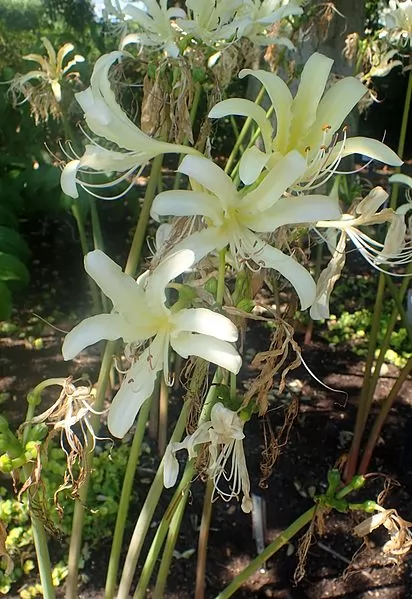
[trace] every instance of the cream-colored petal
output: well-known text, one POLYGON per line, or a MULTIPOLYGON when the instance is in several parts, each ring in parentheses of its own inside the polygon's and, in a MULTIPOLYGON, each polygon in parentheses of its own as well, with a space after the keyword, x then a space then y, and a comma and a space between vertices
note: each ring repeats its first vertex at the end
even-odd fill
POLYGON ((313 320, 326 319, 330 317, 330 311, 329 307, 330 297, 336 283, 340 277, 345 262, 346 256, 345 251, 346 237, 345 233, 342 233, 333 255, 326 268, 320 274, 316 287, 316 297, 310 309, 310 315, 313 320))
POLYGON ((398 183, 403 184, 407 186, 412 188, 412 177, 408 176, 404 174, 399 173, 391 176, 388 180, 391 184, 398 183))
MULTIPOLYGON (((287 154, 292 114, 292 105, 293 97, 287 85, 281 78, 274 74, 263 70, 242 69, 239 74, 240 79, 250 74, 258 79, 266 89, 275 112, 277 124, 276 127, 276 148, 283 154, 287 154)), ((266 150, 269 151, 268 147, 266 150)))
POLYGON ((364 137, 354 137, 341 142, 338 142, 330 156, 327 164, 330 164, 335 161, 338 156, 343 157, 357 153, 379 161, 392 166, 400 166, 404 163, 397 155, 396 153, 383 143, 375 139, 364 137))
POLYGON ((234 198, 237 192, 232 180, 217 164, 206 158, 198 156, 186 156, 182 161, 177 171, 185 174, 191 179, 196 181, 206 189, 215 195, 220 200, 223 207, 234 198))
POLYGON ((129 341, 130 327, 121 314, 100 314, 85 319, 72 329, 65 337, 62 348, 62 352, 64 360, 71 360, 83 350, 88 347, 102 340, 109 340, 113 341, 122 338, 129 341))
POLYGON ((272 127, 269 119, 266 117, 266 113, 264 109, 253 102, 249 100, 236 98, 224 100, 216 104, 209 113, 209 118, 221 118, 230 115, 235 115, 244 116, 254 119, 260 130, 263 140, 266 152, 270 151, 272 139, 272 127))
POLYGON ((277 271, 291 283, 299 297, 302 311, 306 309, 313 303, 316 296, 316 285, 312 277, 308 271, 292 257, 287 255, 267 244, 263 245, 254 259, 267 268, 272 268, 277 271))
POLYGON ((165 289, 170 282, 191 267, 194 261, 195 257, 194 253, 189 249, 184 249, 174 252, 163 259, 160 263, 145 281, 145 291, 146 301, 149 306, 157 306, 160 304, 164 304, 166 300, 165 289))
POLYGON ((388 199, 389 195, 382 187, 379 186, 372 189, 367 195, 367 196, 360 201, 356 208, 356 213, 360 215, 366 216, 370 216, 375 214, 383 205, 388 199))
POLYGON ((171 345, 176 352, 185 359, 191 355, 200 357, 229 371, 235 374, 239 372, 242 363, 242 359, 234 347, 228 342, 207 335, 182 332, 170 339, 171 345))
POLYGON ((229 239, 225 231, 220 228, 214 227, 209 227, 193 234, 179 242, 173 249, 173 251, 179 251, 182 249, 189 249, 194 252, 195 257, 193 265, 200 261, 202 259, 208 254, 216 250, 219 251, 229 244, 229 239))
POLYGON ((223 315, 205 308, 193 308, 189 309, 184 309, 172 315, 169 322, 173 327, 171 335, 173 337, 183 331, 205 334, 229 342, 235 342, 238 338, 238 330, 231 320, 223 315))
POLYGON ((76 179, 77 172, 80 165, 80 160, 72 160, 65 166, 62 172, 60 180, 60 184, 63 192, 72 198, 77 199, 79 195, 77 190, 76 179))
POLYGON ((184 190, 163 191, 155 197, 151 209, 151 217, 158 221, 160 216, 166 216, 170 215, 177 216, 192 216, 199 215, 207 217, 217 226, 221 225, 223 221, 223 212, 222 207, 218 199, 214 196, 205 192, 200 192, 184 190))
POLYGON ((267 163, 271 155, 264 153, 255 146, 247 149, 242 156, 239 163, 239 176, 241 180, 245 185, 252 185, 260 175, 263 169, 267 163))

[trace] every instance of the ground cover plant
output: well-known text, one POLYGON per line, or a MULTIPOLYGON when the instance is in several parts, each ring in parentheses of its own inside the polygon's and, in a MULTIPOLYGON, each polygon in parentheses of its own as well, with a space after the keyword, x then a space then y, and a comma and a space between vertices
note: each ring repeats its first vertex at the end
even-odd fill
MULTIPOLYGON (((3 346, 32 352, 40 380, 18 383, 18 395, 10 394, 11 364, 1 397, 5 415, 0 418, 1 522, 2 592, 53 598, 62 591, 70 599, 95 575, 103 597, 202 597, 261 596, 267 569, 285 545, 294 557, 294 572, 275 576, 306 588, 309 596, 333 590, 306 587, 313 541, 345 522, 344 539, 352 553, 377 532, 387 534, 376 552, 394 562, 410 552, 412 533, 403 498, 393 505, 392 477, 378 451, 383 435, 396 436, 391 418, 396 397, 410 388, 410 266, 412 254, 410 219, 412 181, 403 166, 412 84, 410 67, 411 2, 371 3, 367 36, 347 34, 344 55, 354 65, 352 76, 333 71, 335 61, 320 50, 303 53, 304 44, 326 39, 332 20, 345 17, 333 3, 264 0, 169 3, 155 0, 125 5, 107 0, 99 25, 84 2, 76 19, 63 3, 48 2, 48 15, 57 21, 54 31, 42 31, 34 50, 21 53, 28 70, 14 69, 7 79, 11 134, 0 139, 6 155, 1 161, 0 298, 3 346), (408 81, 397 148, 348 127, 358 104, 363 111, 379 94, 377 80, 396 71, 408 81), (234 523, 254 532, 239 533, 250 557, 217 576, 213 555, 230 559, 234 523), (311 444, 320 430, 331 431, 327 449, 317 461, 311 444), (45 286, 35 298, 17 295, 30 279, 45 286), (31 122, 36 132, 23 153, 16 138, 31 122), (40 243, 30 249, 23 236, 41 222, 40 243), (274 515, 265 513, 265 505, 282 514, 272 536, 266 529, 274 515), (350 384, 337 368, 345 351, 350 384), (228 543, 214 536, 213 517, 228 543), (286 505, 291 488, 301 498, 286 505)), ((342 555, 332 536, 324 548, 355 571, 358 563, 342 555)), ((408 443, 399 459, 399 471, 408 486, 408 443)))

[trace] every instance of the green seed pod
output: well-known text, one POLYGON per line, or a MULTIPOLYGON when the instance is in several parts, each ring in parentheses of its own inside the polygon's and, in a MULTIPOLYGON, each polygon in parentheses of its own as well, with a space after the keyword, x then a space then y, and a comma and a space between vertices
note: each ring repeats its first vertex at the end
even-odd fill
POLYGON ((5 454, 1 455, 0 458, 0 471, 4 473, 9 473, 12 471, 13 467, 12 460, 9 455, 5 453, 5 454))

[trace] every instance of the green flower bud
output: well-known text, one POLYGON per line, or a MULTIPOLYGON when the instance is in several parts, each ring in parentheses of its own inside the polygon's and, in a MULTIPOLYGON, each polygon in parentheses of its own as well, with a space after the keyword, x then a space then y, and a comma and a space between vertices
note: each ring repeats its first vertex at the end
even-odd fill
POLYGON ((5 454, 1 455, 0 458, 0 471, 4 473, 9 473, 12 471, 13 467, 12 460, 9 455, 5 453, 5 454))

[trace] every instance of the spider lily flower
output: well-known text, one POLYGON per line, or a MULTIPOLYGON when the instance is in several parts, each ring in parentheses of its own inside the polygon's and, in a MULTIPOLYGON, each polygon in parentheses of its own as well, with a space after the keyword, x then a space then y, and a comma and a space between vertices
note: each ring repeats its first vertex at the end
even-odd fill
POLYGON ((286 3, 281 0, 247 0, 246 2, 242 2, 242 6, 236 16, 238 20, 238 36, 247 38, 259 45, 263 45, 278 44, 287 46, 290 50, 295 48, 289 39, 271 34, 271 30, 275 24, 288 17, 301 15, 303 11, 297 0, 292 0, 286 3))
POLYGON ((151 272, 147 271, 136 280, 123 272, 119 266, 100 250, 94 250, 85 256, 85 269, 113 304, 113 311, 109 314, 100 314, 86 319, 76 326, 65 338, 62 350, 64 360, 70 360, 85 348, 103 339, 112 340, 122 338, 126 345, 125 353, 134 360, 109 408, 108 427, 113 435, 120 438, 130 429, 141 406, 152 393, 158 372, 164 370, 165 381, 169 381, 168 355, 170 345, 183 359, 193 354, 235 373, 240 370, 241 358, 232 344, 238 337, 237 329, 229 319, 222 315, 203 308, 182 308, 177 301, 170 309, 166 304, 166 286, 194 263, 194 253, 187 249, 170 255, 151 272), (137 359, 133 357, 141 350, 137 359))
POLYGON ((276 270, 290 282, 298 294, 302 309, 309 307, 315 298, 315 284, 309 272, 292 257, 273 247, 255 233, 271 233, 283 225, 295 225, 299 223, 315 223, 319 219, 339 219, 341 214, 337 201, 326 196, 317 195, 293 197, 282 195, 306 169, 306 161, 294 150, 281 159, 268 173, 262 183, 251 191, 246 189, 239 191, 229 176, 214 163, 203 157, 188 156, 184 158, 178 170, 190 177, 193 191, 168 191, 160 193, 154 200, 151 213, 154 220, 166 215, 183 216, 203 216, 206 228, 187 237, 174 248, 188 247, 196 254, 196 262, 214 250, 221 250, 228 245, 235 264, 238 268, 244 262, 276 270))
MULTIPOLYGON (((155 156, 166 153, 197 153, 197 151, 186 146, 159 141, 144 133, 131 121, 116 101, 114 92, 111 88, 108 74, 110 67, 124 56, 123 52, 115 51, 100 57, 96 62, 91 79, 91 87, 75 95, 85 114, 86 122, 89 128, 97 137, 105 139, 120 149, 111 151, 95 142, 87 145, 82 158, 68 162, 61 175, 61 185, 64 192, 74 198, 78 198, 77 183, 97 197, 103 197, 94 193, 93 189, 102 189, 110 187, 131 177, 139 167, 142 167, 155 156), (114 171, 122 174, 110 183, 87 183, 81 179, 80 174, 91 169, 101 174, 114 171)), ((132 180, 128 189, 134 184, 132 180)))
POLYGON ((213 479, 214 487, 214 493, 212 499, 216 494, 221 496, 224 501, 228 502, 234 497, 238 498, 243 495, 241 505, 243 511, 249 513, 252 508, 252 501, 250 495, 250 483, 243 446, 244 432, 244 422, 237 413, 227 408, 220 401, 212 407, 210 420, 201 424, 193 434, 186 437, 181 443, 170 443, 166 450, 164 468, 164 487, 171 488, 176 482, 178 474, 178 462, 175 456, 176 452, 182 449, 187 449, 189 460, 197 456, 197 446, 209 443, 209 462, 207 470, 209 477, 213 479))
POLYGON ((298 190, 312 189, 322 184, 336 171, 341 159, 351 154, 358 153, 394 166, 402 165, 402 161, 391 149, 379 141, 363 137, 346 138, 345 128, 343 128, 343 139, 338 142, 338 132, 348 114, 368 90, 357 78, 347 77, 337 82, 324 93, 333 61, 322 54, 314 53, 307 62, 302 72, 299 88, 294 98, 285 82, 275 74, 262 70, 243 69, 239 75, 240 79, 250 75, 258 79, 266 90, 275 112, 277 125, 275 131, 263 108, 249 100, 236 98, 224 100, 213 107, 209 114, 209 118, 220 118, 230 115, 239 115, 249 117, 257 122, 263 142, 263 152, 255 146, 246 150, 242 156, 239 166, 239 175, 244 184, 251 184, 257 179, 264 168, 269 170, 292 150, 298 151, 305 160, 306 168, 293 185, 298 190))
POLYGON ((189 35, 194 38, 206 44, 212 45, 221 42, 229 41, 235 38, 238 32, 238 23, 236 19, 236 12, 243 4, 243 0, 227 0, 223 2, 220 0, 210 0, 206 2, 203 0, 187 0, 186 7, 188 10, 188 18, 178 19, 177 23, 183 34, 189 35))
POLYGON ((61 101, 61 83, 66 76, 75 76, 79 74, 69 70, 75 65, 85 60, 83 56, 77 54, 64 65, 64 61, 67 55, 74 50, 73 44, 67 43, 60 47, 57 53, 48 39, 43 37, 42 42, 47 52, 47 58, 38 54, 29 54, 22 57, 26 60, 39 63, 40 69, 32 70, 25 74, 16 76, 11 82, 10 92, 15 99, 20 92, 24 97, 23 102, 28 101, 31 105, 34 116, 37 124, 38 119, 47 120, 50 112, 55 118, 60 118, 60 109, 58 105, 61 101), (31 80, 36 80, 40 85, 32 85, 31 80))
POLYGON ((412 203, 403 204, 395 210, 382 207, 388 199, 388 193, 380 187, 375 187, 357 206, 354 214, 342 214, 341 219, 337 221, 321 221, 316 224, 316 229, 326 228, 338 230, 345 238, 349 237, 364 258, 375 268, 383 272, 389 272, 381 266, 392 267, 401 266, 408 263, 412 260, 412 243, 406 240, 407 227, 405 221, 405 216, 412 207, 412 203), (376 241, 363 232, 359 227, 379 224, 385 222, 390 223, 383 243, 376 241))
POLYGON ((412 0, 406 0, 402 1, 396 0, 389 0, 389 7, 385 9, 382 16, 385 26, 380 33, 380 37, 387 37, 392 43, 398 43, 402 46, 409 46, 412 36, 412 0))
POLYGON ((121 50, 127 45, 133 43, 143 47, 149 47, 156 50, 163 49, 165 55, 174 58, 178 57, 180 53, 178 43, 180 32, 175 21, 178 18, 184 19, 186 15, 185 11, 179 7, 167 8, 167 0, 141 0, 140 4, 144 6, 145 10, 137 7, 132 4, 127 4, 124 9, 125 15, 131 17, 141 30, 139 33, 131 33, 125 36, 121 43, 121 50))

